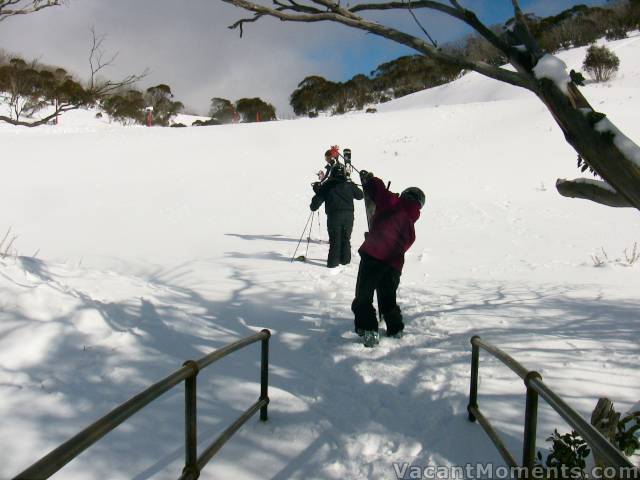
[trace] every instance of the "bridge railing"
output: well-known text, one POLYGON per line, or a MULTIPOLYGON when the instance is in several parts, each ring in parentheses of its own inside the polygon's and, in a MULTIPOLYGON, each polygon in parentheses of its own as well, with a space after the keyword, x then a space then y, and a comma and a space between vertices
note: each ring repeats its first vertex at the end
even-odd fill
POLYGON ((268 390, 268 367, 270 330, 265 330, 225 346, 199 359, 186 361, 181 368, 130 399, 107 414, 46 455, 14 478, 14 480, 47 479, 84 451, 136 413, 158 398, 184 381, 185 385, 185 465, 179 480, 196 480, 203 468, 240 427, 259 410, 261 421, 266 421, 268 417, 267 407, 269 403, 268 390), (250 407, 207 448, 199 457, 197 451, 197 376, 199 372, 215 362, 236 351, 256 342, 261 342, 261 390, 259 399, 250 407))
MULTIPOLYGON (((526 397, 522 462, 523 467, 530 469, 535 466, 538 401, 540 396, 577 432, 608 466, 616 468, 631 469, 621 471, 634 471, 634 465, 593 426, 584 419, 544 383, 540 374, 536 371, 529 371, 518 362, 503 351, 489 343, 484 341, 478 336, 471 337, 472 351, 470 393, 468 409, 469 420, 473 422, 478 421, 497 448, 505 462, 512 467, 518 467, 519 465, 489 421, 482 413, 478 406, 478 385, 480 349, 484 350, 499 360, 524 380, 526 388, 526 397)), ((637 479, 640 472, 635 471, 637 479)))

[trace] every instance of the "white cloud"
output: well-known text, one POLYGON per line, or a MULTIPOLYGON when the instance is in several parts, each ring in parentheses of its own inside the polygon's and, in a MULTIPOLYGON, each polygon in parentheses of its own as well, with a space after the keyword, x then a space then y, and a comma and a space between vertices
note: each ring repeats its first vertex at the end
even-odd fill
MULTIPOLYGON (((186 2, 166 0, 71 0, 67 6, 47 9, 36 14, 12 18, 0 24, 0 47, 28 58, 38 58, 44 62, 62 66, 80 77, 87 77, 90 26, 107 35, 105 46, 110 52, 120 52, 115 64, 105 74, 114 79, 149 69, 151 73, 142 83, 143 88, 163 82, 170 85, 176 97, 188 107, 202 113, 207 112, 209 99, 215 96, 235 100, 248 96, 258 96, 275 105, 280 115, 289 113, 288 97, 302 79, 315 73, 337 81, 357 73, 368 73, 382 61, 387 61, 399 55, 397 45, 353 29, 327 22, 312 24, 284 23, 268 17, 246 25, 244 38, 240 39, 237 30, 231 31, 226 27, 237 20, 251 15, 217 0, 190 0, 186 2)), ((416 13, 429 32, 441 42, 454 38, 467 31, 462 23, 436 12, 422 10, 416 13)), ((373 20, 385 14, 385 20, 418 36, 424 36, 407 12, 372 15, 373 20)), ((491 13, 486 0, 470 0, 465 3, 484 17, 491 13)), ((532 0, 539 10, 550 6, 549 0, 532 0)), ((557 0, 558 3, 572 3, 572 0, 557 0)))

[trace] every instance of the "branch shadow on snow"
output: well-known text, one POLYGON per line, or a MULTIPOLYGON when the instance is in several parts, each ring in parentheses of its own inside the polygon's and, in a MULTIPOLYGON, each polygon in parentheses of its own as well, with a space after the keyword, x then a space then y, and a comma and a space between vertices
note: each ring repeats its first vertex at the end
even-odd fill
MULTIPOLYGON (((351 290, 325 301, 320 312, 314 291, 302 291, 284 282, 265 283, 257 274, 233 265, 225 282, 237 286, 222 300, 212 300, 182 278, 190 266, 186 264, 174 269, 149 271, 144 279, 154 286, 153 296, 108 303, 76 290, 67 292, 79 301, 75 312, 53 319, 65 330, 51 341, 45 360, 24 370, 34 383, 48 379, 50 392, 77 408, 70 414, 53 409, 39 410, 25 406, 17 415, 39 427, 43 442, 55 447, 100 416, 179 367, 186 359, 194 359, 263 328, 272 329, 270 368, 270 421, 262 425, 254 416, 203 470, 202 478, 224 477, 230 470, 239 478, 386 478, 393 475, 392 462, 409 462, 415 465, 463 465, 468 462, 503 462, 480 427, 466 420, 471 335, 478 334, 517 358, 527 353, 529 359, 540 358, 541 365, 524 365, 529 368, 547 367, 551 372, 557 360, 575 355, 571 349, 535 346, 537 339, 593 342, 589 356, 605 355, 614 367, 629 367, 640 352, 637 343, 616 344, 615 357, 606 345, 638 331, 638 301, 576 298, 577 287, 537 287, 461 282, 431 291, 414 286, 402 287, 399 294, 409 334, 399 342, 384 338, 379 350, 365 350, 352 332, 351 290), (98 312, 114 334, 128 339, 113 350, 91 346, 83 332, 71 328, 81 312, 98 312)), ((84 478, 175 478, 182 468, 184 446, 183 391, 180 386, 153 403, 64 468, 84 478)), ((237 352, 199 374, 199 437, 201 450, 255 400, 259 393, 259 344, 237 352)), ((496 423, 512 453, 519 458, 524 398, 520 380, 504 366, 504 377, 514 386, 506 391, 491 387, 492 377, 484 380, 481 366, 480 407, 504 419, 496 423)), ((23 262, 24 269, 50 284, 53 277, 42 262, 23 262)), ((540 436, 549 433, 544 419, 540 436)), ((34 452, 33 462, 48 451, 34 452)))

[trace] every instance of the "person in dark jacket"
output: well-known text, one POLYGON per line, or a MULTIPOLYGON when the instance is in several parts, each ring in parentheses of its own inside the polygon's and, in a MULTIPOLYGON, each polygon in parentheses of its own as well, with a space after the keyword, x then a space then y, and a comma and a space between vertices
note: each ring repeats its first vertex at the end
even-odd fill
POLYGON ((345 265, 351 262, 351 250, 350 239, 353 227, 354 217, 354 199, 359 200, 363 199, 363 193, 355 184, 348 180, 343 168, 334 168, 330 177, 322 183, 314 183, 314 190, 315 194, 310 205, 311 210, 316 211, 324 202, 330 244, 327 262, 327 267, 332 268, 336 267, 340 264, 345 265))
POLYGON ((355 297, 352 304, 352 310, 355 316, 355 331, 362 336, 366 347, 373 347, 379 342, 378 325, 373 300, 374 291, 378 291, 378 304, 386 324, 386 336, 401 338, 404 327, 401 312, 396 300, 396 295, 404 262, 404 254, 415 241, 414 223, 419 219, 421 210, 425 202, 425 195, 419 188, 413 187, 408 188, 399 195, 387 190, 382 180, 365 171, 360 171, 364 191, 375 204, 375 213, 372 219, 369 232, 359 250, 361 258, 357 279, 355 297))

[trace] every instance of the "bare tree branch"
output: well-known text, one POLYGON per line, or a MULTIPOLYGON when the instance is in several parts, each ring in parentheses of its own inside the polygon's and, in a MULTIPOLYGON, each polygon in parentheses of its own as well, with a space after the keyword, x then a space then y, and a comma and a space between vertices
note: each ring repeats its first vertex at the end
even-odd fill
POLYGON ((62 0, 0 0, 0 22, 12 16, 30 14, 49 7, 58 6, 62 4, 62 0))
POLYGON ((572 180, 558 179, 556 183, 556 188, 560 195, 571 198, 577 198, 589 200, 601 204, 612 207, 624 208, 634 207, 625 197, 620 195, 603 182, 580 179, 576 180, 572 180))
POLYGON ((97 35, 94 27, 90 27, 92 38, 89 57, 90 75, 89 85, 91 90, 95 87, 96 77, 99 72, 105 68, 113 64, 118 55, 118 53, 113 54, 109 59, 105 60, 105 52, 102 46, 106 35, 97 35))
POLYGON ((502 51, 508 51, 512 48, 501 39, 492 31, 483 24, 472 11, 466 10, 459 5, 456 1, 451 2, 457 7, 453 8, 434 0, 416 0, 408 3, 399 2, 358 4, 348 10, 352 12, 409 9, 424 8, 438 11, 453 17, 465 23, 473 28, 490 42, 494 46, 502 51))
MULTIPOLYGON (((421 39, 393 28, 364 19, 353 12, 364 10, 384 10, 397 8, 408 9, 407 3, 394 2, 379 4, 362 4, 346 9, 329 0, 313 0, 314 3, 329 7, 330 11, 318 13, 291 13, 264 6, 247 0, 222 0, 225 2, 255 13, 253 18, 240 20, 231 25, 230 29, 241 28, 244 23, 256 21, 259 17, 266 16, 274 17, 283 21, 302 22, 311 22, 332 21, 372 33, 405 45, 425 55, 451 65, 457 66, 463 69, 476 71, 488 77, 536 92, 536 83, 526 76, 518 72, 511 71, 482 62, 474 62, 443 51, 432 46, 421 39)), ((425 0, 420 0, 412 3, 412 8, 432 8, 443 11, 449 12, 457 18, 463 18, 465 22, 481 25, 476 16, 464 14, 458 10, 435 1, 425 0)), ((477 26, 486 30, 488 35, 504 48, 517 52, 499 39, 489 28, 477 26)), ((297 12, 296 7, 292 6, 290 10, 297 12)))
MULTIPOLYGON (((418 19, 414 12, 413 13, 413 9, 409 8, 409 12, 417 25, 423 32, 431 42, 434 47, 438 49, 438 45, 437 43, 431 36, 418 19)), ((408 0, 410 5, 411 1, 412 0, 408 0)))

